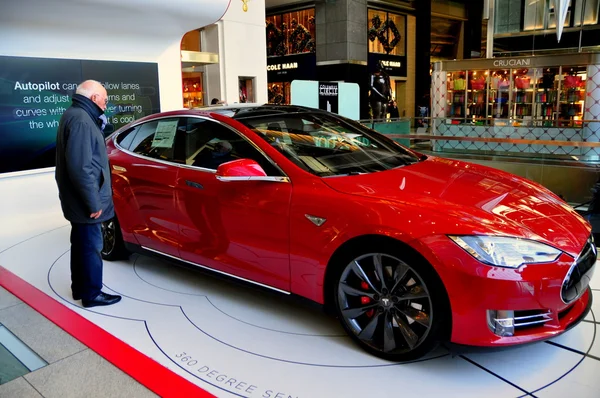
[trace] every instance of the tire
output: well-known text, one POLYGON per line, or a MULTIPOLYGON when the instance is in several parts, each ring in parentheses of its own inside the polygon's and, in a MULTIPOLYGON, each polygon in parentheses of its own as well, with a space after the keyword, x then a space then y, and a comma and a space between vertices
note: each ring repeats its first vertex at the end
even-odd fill
POLYGON ((401 362, 416 360, 427 354, 441 342, 449 338, 451 315, 446 291, 439 277, 431 265, 421 258, 402 249, 391 249, 389 245, 378 244, 370 246, 368 250, 353 250, 345 255, 333 266, 337 267, 333 284, 334 310, 346 332, 362 348, 371 354, 390 361, 401 362))
POLYGON ((110 261, 125 259, 129 256, 129 252, 125 248, 121 230, 117 218, 115 217, 102 223, 103 250, 101 251, 102 259, 110 261))

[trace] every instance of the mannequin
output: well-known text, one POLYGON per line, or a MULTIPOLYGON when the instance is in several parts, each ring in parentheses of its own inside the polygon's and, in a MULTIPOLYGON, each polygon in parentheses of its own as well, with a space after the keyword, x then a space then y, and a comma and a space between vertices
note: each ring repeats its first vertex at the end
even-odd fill
POLYGON ((385 119, 387 112, 387 106, 391 99, 391 90, 389 77, 382 68, 380 63, 378 63, 375 72, 371 75, 370 86, 370 95, 369 100, 373 115, 373 119, 385 119))

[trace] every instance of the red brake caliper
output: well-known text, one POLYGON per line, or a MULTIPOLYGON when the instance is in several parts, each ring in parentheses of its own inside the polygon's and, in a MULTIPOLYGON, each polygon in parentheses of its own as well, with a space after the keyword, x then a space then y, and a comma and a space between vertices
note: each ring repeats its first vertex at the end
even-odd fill
MULTIPOLYGON (((362 296, 361 299, 361 304, 366 305, 372 302, 370 298, 366 296, 362 296)), ((361 288, 364 290, 369 290, 369 286, 366 282, 362 281, 361 284, 361 288)), ((375 310, 371 309, 367 311, 366 314, 368 317, 372 317, 375 310)))

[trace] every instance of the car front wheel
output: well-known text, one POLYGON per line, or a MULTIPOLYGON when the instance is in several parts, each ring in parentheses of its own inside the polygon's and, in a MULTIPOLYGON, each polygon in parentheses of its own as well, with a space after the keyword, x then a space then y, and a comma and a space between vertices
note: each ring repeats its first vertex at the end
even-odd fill
POLYGON ((117 260, 126 258, 129 254, 124 245, 120 226, 116 217, 101 223, 103 242, 103 248, 101 252, 102 258, 109 261, 117 260))
POLYGON ((355 253, 345 258, 340 267, 335 285, 335 310, 346 332, 364 349, 374 355, 389 360, 402 362, 418 359, 433 349, 444 335, 449 317, 449 309, 443 287, 439 278, 431 266, 415 256, 409 256, 384 249, 361 254, 355 253))

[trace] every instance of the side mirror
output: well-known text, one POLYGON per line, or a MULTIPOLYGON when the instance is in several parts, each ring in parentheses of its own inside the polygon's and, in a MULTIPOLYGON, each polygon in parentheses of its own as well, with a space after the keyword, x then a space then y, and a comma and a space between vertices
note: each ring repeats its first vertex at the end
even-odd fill
POLYGON ((221 181, 262 181, 285 182, 289 182, 288 177, 280 177, 268 176, 262 168, 256 161, 249 159, 240 159, 220 164, 216 172, 216 178, 221 181))

